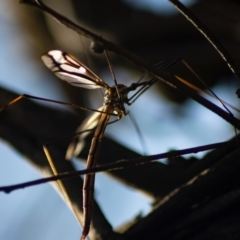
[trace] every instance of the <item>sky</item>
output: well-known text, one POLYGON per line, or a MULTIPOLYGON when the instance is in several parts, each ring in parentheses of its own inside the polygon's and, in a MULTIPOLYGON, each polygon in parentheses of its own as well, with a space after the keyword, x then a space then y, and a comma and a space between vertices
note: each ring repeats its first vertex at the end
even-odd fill
MULTIPOLYGON (((167 102, 163 97, 160 102, 153 87, 137 100, 129 109, 135 117, 142 132, 146 143, 145 150, 149 155, 159 153, 159 141, 161 145, 161 153, 173 148, 178 149, 188 148, 227 140, 235 135, 233 129, 217 116, 190 100, 186 102, 185 108, 179 109, 178 105, 167 102), (182 118, 176 118, 176 111, 181 111, 182 118), (149 99, 151 99, 151 107, 149 107, 149 99), (164 114, 159 118, 159 112, 164 114)), ((72 213, 66 206, 62 200, 49 184, 45 184, 14 192, 10 194, 0 193, 0 238, 9 240, 22 239, 26 240, 79 239, 81 229, 72 213)), ((14 16, 14 9, 12 4, 17 4, 21 7, 18 3, 2 0, 0 11, 0 34, 1 38, 0 45, 0 84, 21 94, 25 93, 50 98, 59 99, 63 101, 68 100, 60 88, 51 81, 43 83, 44 75, 39 66, 31 61, 29 49, 34 46, 30 39, 23 39, 19 36, 25 33, 19 27, 14 16), (14 65, 14 76, 12 69, 14 65)), ((102 174, 98 174, 95 189, 96 197, 110 221, 115 228, 140 212, 147 213, 150 209, 151 200, 130 188, 118 184, 113 180, 109 181, 107 177, 102 174), (111 189, 111 194, 109 197, 109 189, 111 189)), ((39 178, 41 175, 24 161, 21 155, 17 153, 5 141, 0 141, 1 163, 0 174, 0 186, 23 182, 39 178)), ((127 116, 116 124, 109 125, 107 129, 106 134, 124 144, 130 148, 142 154, 143 150, 135 130, 127 116)), ((229 85, 214 88, 217 95, 229 102, 234 102, 235 86, 229 85)), ((147 5, 156 12, 165 9, 164 14, 170 9, 169 5, 163 5, 157 8, 154 4, 167 1, 142 1, 140 7, 147 5)), ((117 76, 121 79, 133 77, 128 73, 123 73, 120 69, 116 69, 117 76)), ((100 76, 104 79, 108 76, 103 72, 100 76)))

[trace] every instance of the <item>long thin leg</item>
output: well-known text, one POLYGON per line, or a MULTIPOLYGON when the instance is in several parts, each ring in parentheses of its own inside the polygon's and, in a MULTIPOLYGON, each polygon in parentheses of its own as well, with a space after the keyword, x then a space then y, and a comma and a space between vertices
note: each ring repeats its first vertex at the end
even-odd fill
MULTIPOLYGON (((17 97, 4 106, 0 108, 0 111, 3 111, 5 108, 14 104, 25 98, 38 100, 48 102, 59 104, 76 108, 84 110, 98 112, 103 113, 103 112, 98 110, 85 107, 76 104, 64 102, 50 99, 38 97, 30 95, 24 94, 17 97)), ((116 114, 111 114, 114 115, 116 114)))

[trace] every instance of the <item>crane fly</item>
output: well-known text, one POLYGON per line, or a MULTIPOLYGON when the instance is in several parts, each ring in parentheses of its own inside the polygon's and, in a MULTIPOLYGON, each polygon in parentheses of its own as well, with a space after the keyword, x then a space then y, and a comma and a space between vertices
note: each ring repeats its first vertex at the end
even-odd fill
MULTIPOLYGON (((106 89, 103 106, 101 107, 81 124, 77 131, 80 132, 88 129, 92 129, 97 126, 92 140, 92 144, 88 155, 87 164, 87 168, 91 168, 96 166, 99 151, 102 138, 107 124, 111 115, 115 115, 119 119, 127 113, 124 107, 124 103, 129 105, 136 100, 141 93, 149 86, 155 83, 154 78, 146 82, 134 83, 129 87, 119 84, 113 87, 110 87, 101 79, 87 67, 69 54, 58 50, 53 50, 42 56, 42 59, 45 64, 56 76, 74 86, 90 89, 104 88, 106 89), (130 91, 138 89, 136 88, 141 87, 137 94, 133 94, 133 98, 128 98, 127 95, 130 91)), ((94 174, 90 175, 85 175, 84 179, 83 196, 83 214, 84 216, 83 231, 81 239, 85 239, 88 233, 90 227, 91 219, 92 202, 93 196, 94 174)), ((84 139, 88 133, 85 132, 80 135, 77 142, 70 144, 65 158, 70 158, 78 154, 83 147, 84 139)), ((55 176, 59 173, 54 171, 54 167, 51 166, 55 176)), ((35 98, 41 100, 45 100, 41 98, 30 96, 30 98, 35 98)), ((9 105, 16 102, 14 99, 9 105)), ((56 102, 58 101, 51 100, 51 102, 56 102)))
MULTIPOLYGON (((88 156, 92 158, 92 167, 96 166, 96 160, 100 146, 101 139, 103 134, 106 127, 107 122, 109 119, 111 114, 116 116, 120 118, 124 115, 126 115, 126 111, 124 107, 123 103, 130 104, 134 101, 130 102, 131 98, 129 100, 127 97, 128 92, 135 89, 140 86, 145 87, 150 85, 155 81, 151 81, 139 83, 135 83, 128 87, 121 85, 116 85, 119 87, 120 99, 117 92, 116 87, 110 87, 102 80, 95 74, 84 65, 70 55, 64 52, 57 50, 53 50, 42 56, 44 62, 50 70, 54 72, 59 78, 75 86, 86 87, 84 88, 90 89, 105 88, 106 90, 103 106, 99 110, 93 114, 82 123, 79 128, 81 129, 88 128, 94 128, 94 126, 98 124, 94 136, 99 136, 94 138, 93 139, 92 149, 93 147, 97 150, 93 154, 93 156, 88 156), (108 96, 106 93, 110 92, 113 91, 114 96, 108 96), (114 101, 114 106, 112 105, 108 106, 110 101, 114 101), (105 122, 103 121, 105 116, 105 122)), ((77 145, 73 145, 71 144, 67 152, 67 156, 70 157, 77 154, 81 149, 82 139, 84 139, 83 135, 80 136, 77 145)), ((90 211, 87 211, 89 215, 85 215, 89 222, 85 229, 89 230, 90 222, 91 220, 91 206, 88 205, 84 210, 90 210, 90 211)), ((94 175, 87 175, 93 178, 89 178, 89 183, 87 187, 94 183, 94 175)), ((88 194, 88 198, 84 201, 91 204, 91 200, 88 194)), ((93 195, 93 187, 90 191, 91 198, 93 195)), ((84 234, 83 232, 82 239, 85 238, 84 234)), ((40 100, 42 98, 35 98, 40 100)), ((134 97, 136 99, 138 95, 134 97)), ((56 100, 51 102, 57 102, 56 100)), ((141 94, 141 92, 137 94, 141 94)), ((1 108, 4 109, 5 107, 1 108)))
MULTIPOLYGON (((101 143, 105 130, 111 115, 115 115, 118 119, 127 114, 123 103, 130 104, 127 94, 138 87, 145 85, 146 82, 132 84, 129 88, 121 84, 111 87, 83 64, 67 53, 57 50, 53 50, 42 56, 42 59, 45 65, 60 79, 66 81, 73 86, 91 89, 104 88, 105 90, 103 105, 99 110, 99 112, 93 113, 87 121, 80 125, 79 129, 94 128, 97 124, 93 137, 87 160, 87 168, 96 167, 101 143)), ((83 228, 81 240, 84 240, 88 234, 90 227, 93 196, 94 188, 95 174, 93 174, 84 176, 83 192, 83 228)), ((70 158, 79 154, 81 149, 83 136, 82 135, 76 145, 74 141, 69 147, 67 151, 67 158, 70 158)), ((44 151, 47 151, 46 147, 44 151)))
MULTIPOLYGON (((79 62, 69 55, 62 52, 58 50, 58 54, 60 58, 56 58, 56 56, 48 55, 46 56, 47 64, 48 66, 52 65, 51 71, 52 69, 57 76, 73 85, 90 89, 101 88, 105 88, 107 91, 108 86, 104 83, 106 87, 102 86, 97 88, 96 85, 101 85, 103 81, 100 79, 86 67, 83 64, 79 65, 79 62), (85 72, 91 75, 84 75, 85 72), (70 64, 63 64, 67 62, 70 64), (61 59, 62 63, 59 62, 61 59)), ((58 14, 53 10, 49 11, 49 9, 39 1, 26 1, 22 0, 21 2, 31 5, 31 4, 39 7, 40 9, 49 13, 56 18, 62 23, 66 25, 67 27, 72 26, 72 29, 79 33, 79 29, 67 19, 58 14)), ((86 127, 94 127, 98 122, 100 116, 112 114, 109 112, 104 112, 105 105, 103 107, 99 109, 101 113, 96 113, 91 116, 87 121, 80 126, 80 129, 86 127)), ((125 103, 121 98, 121 94, 116 93, 118 102, 120 108, 115 109, 113 114, 120 118, 120 116, 124 115, 124 108, 123 103, 125 103)), ((82 142, 79 137, 77 145, 71 144, 68 150, 67 156, 75 155, 79 151, 81 150, 82 146, 80 143, 82 142)), ((140 237, 135 238, 140 240, 143 236, 140 229, 140 237)), ((85 138, 82 134, 80 138, 85 138)), ((158 222, 157 226, 159 229, 159 221, 158 222)), ((147 229, 148 233, 149 235, 149 229, 147 229)), ((149 239, 149 236, 145 239, 149 239)), ((170 1, 173 2, 178 2, 176 1, 170 1)), ((97 145, 100 146, 99 142, 97 145)), ((127 89, 130 91, 130 88, 127 89)), ((170 212, 171 214, 172 208, 170 212)))

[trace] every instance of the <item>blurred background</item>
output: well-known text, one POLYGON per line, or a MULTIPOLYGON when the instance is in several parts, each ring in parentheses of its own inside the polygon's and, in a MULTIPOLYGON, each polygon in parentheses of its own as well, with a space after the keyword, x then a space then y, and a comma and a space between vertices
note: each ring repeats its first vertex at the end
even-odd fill
MULTIPOLYGON (((80 25, 126 48, 152 64, 159 63, 166 66, 179 57, 184 58, 220 98, 236 106, 239 101, 235 93, 239 83, 213 48, 193 26, 182 17, 168 1, 142 0, 103 1, 85 0, 50 0, 46 2, 49 6, 80 25)), ((1 36, 0 49, 0 86, 21 94, 26 94, 74 103, 94 108, 100 107, 102 103, 102 96, 101 92, 77 88, 59 80, 41 63, 40 56, 50 50, 59 49, 71 53, 87 65, 110 85, 113 85, 107 62, 103 55, 94 54, 89 50, 90 42, 36 9, 12 1, 2 0, 0 11, 1 36)), ((107 127, 106 135, 135 151, 147 155, 165 152, 171 149, 183 149, 227 140, 234 136, 234 128, 208 110, 182 95, 158 83, 145 93, 128 109, 136 120, 146 143, 142 146, 135 128, 128 116, 118 122, 107 127)), ((46 184, 6 194, 0 192, 0 239, 45 239, 78 239, 81 231, 72 213, 50 185, 46 184)), ((240 59, 240 5, 235 1, 189 1, 181 1, 187 5, 221 42, 238 63, 240 59)), ((102 174, 97 175, 95 196, 110 222, 116 227, 140 213, 147 214, 152 200, 131 189, 116 183, 102 174)), ((38 178, 42 175, 26 163, 21 155, 13 150, 5 140, 0 142, 1 161, 0 176, 0 186, 23 182, 38 178)), ((144 73, 141 69, 113 54, 109 54, 119 83, 127 85, 137 81, 144 73)), ((168 70, 200 86, 202 86, 182 63, 178 63, 168 70)), ((68 112, 73 109, 63 108, 68 112)), ((233 112, 237 118, 237 113, 233 112)))

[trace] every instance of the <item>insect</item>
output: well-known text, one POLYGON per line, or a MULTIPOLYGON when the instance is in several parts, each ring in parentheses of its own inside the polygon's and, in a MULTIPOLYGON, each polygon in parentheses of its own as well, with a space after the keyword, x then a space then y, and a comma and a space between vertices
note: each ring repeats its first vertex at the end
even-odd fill
MULTIPOLYGON (((91 168, 96 166, 100 149, 100 147, 105 129, 109 121, 111 114, 115 114, 119 120, 123 116, 127 114, 123 104, 130 104, 127 94, 141 86, 146 85, 146 81, 127 87, 121 84, 111 87, 96 75, 89 69, 70 55, 64 52, 57 50, 53 50, 42 56, 42 59, 45 65, 58 77, 74 86, 90 89, 103 88, 106 90, 104 97, 103 107, 100 108, 101 113, 95 113, 88 120, 89 124, 84 124, 80 131, 93 128, 97 125, 92 141, 87 160, 87 168, 91 168)), ((83 195, 83 230, 81 240, 84 240, 88 234, 90 227, 94 188, 95 174, 84 176, 83 195)), ((79 154, 79 145, 82 145, 82 140, 75 146, 70 145, 67 154, 69 158, 79 154)))
MULTIPOLYGON (((221 138, 220 136, 219 138, 221 138)), ((160 142, 159 144, 161 144, 160 142)), ((196 57, 197 59, 197 56, 196 57)), ((232 90, 232 92, 233 92, 233 91, 232 90)), ((174 145, 174 144, 173 143, 173 145, 174 145)))

